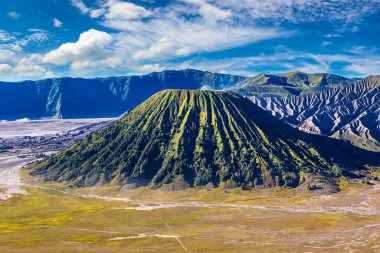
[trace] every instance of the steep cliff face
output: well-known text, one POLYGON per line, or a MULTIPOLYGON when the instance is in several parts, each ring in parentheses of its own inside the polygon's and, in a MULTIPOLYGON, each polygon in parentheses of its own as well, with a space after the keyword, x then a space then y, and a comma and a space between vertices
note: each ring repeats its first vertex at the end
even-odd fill
POLYGON ((185 70, 183 71, 167 71, 140 76, 133 76, 89 79, 75 78, 63 78, 49 79, 37 81, 28 81, 16 83, 0 83, 0 120, 12 120, 22 118, 29 118, 36 119, 45 117, 64 118, 114 117, 120 115, 136 106, 155 93, 168 88, 187 89, 220 89, 231 86, 243 80, 244 77, 228 75, 192 70, 185 70))
POLYGON ((32 174, 41 176, 48 181, 58 181, 77 186, 112 185, 125 185, 132 184, 159 187, 173 183, 179 183, 188 187, 216 186, 227 184, 237 186, 272 187, 276 186, 294 187, 301 184, 301 172, 315 174, 328 178, 338 177, 342 174, 349 175, 351 170, 360 169, 365 164, 380 164, 380 156, 354 147, 346 143, 322 136, 306 134, 283 123, 246 99, 234 93, 217 91, 166 90, 156 94, 128 113, 116 123, 52 157, 34 165, 32 174))
POLYGON ((261 98, 257 96, 249 97, 253 102, 268 111, 281 120, 306 131, 331 136, 348 140, 354 144, 367 149, 380 151, 380 76, 372 76, 353 84, 330 89, 326 91, 300 96, 291 96, 283 98, 273 97, 261 98))

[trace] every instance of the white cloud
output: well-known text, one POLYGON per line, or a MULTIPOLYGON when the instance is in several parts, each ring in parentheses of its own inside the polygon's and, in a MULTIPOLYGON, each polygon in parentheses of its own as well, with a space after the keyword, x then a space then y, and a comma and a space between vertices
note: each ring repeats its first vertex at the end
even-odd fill
POLYGON ((2 49, 0 47, 0 61, 8 61, 16 55, 15 52, 14 52, 10 50, 2 49))
POLYGON ((332 45, 332 42, 330 41, 322 41, 321 45, 324 47, 326 47, 332 45))
POLYGON ((170 6, 165 8, 147 12, 143 8, 141 13, 135 12, 134 16, 129 15, 129 12, 120 7, 120 14, 112 13, 112 9, 106 7, 121 2, 119 1, 110 0, 103 6, 106 8, 102 24, 107 27, 115 29, 120 31, 117 36, 118 43, 117 52, 126 55, 132 54, 133 60, 152 60, 167 59, 185 56, 196 53, 211 52, 232 48, 268 39, 291 36, 291 32, 274 28, 261 27, 257 27, 253 25, 242 25, 237 22, 231 22, 227 20, 230 16, 229 12, 213 7, 202 0, 191 0, 192 4, 198 6, 198 8, 189 7, 181 5, 170 6), (206 12, 213 13, 213 15, 206 15, 206 12), (186 16, 195 16, 192 18, 186 18, 186 16))
MULTIPOLYGON (((295 70, 293 67, 291 71, 299 71, 307 73, 326 73, 330 72, 330 66, 326 64, 321 63, 313 64, 308 63, 304 63, 304 65, 296 68, 295 70)), ((286 72, 288 72, 287 70, 286 72)))
POLYGON ((16 39, 17 38, 6 31, 2 30, 0 30, 0 42, 8 42, 16 39))
POLYGON ((54 73, 37 64, 40 60, 38 55, 33 55, 28 58, 24 58, 20 60, 16 66, 13 69, 14 72, 17 73, 17 76, 22 79, 36 79, 54 77, 54 73))
POLYGON ((68 64, 66 63, 71 63, 72 68, 80 68, 88 66, 94 66, 94 64, 98 62, 100 63, 109 58, 111 53, 108 49, 108 47, 113 40, 112 36, 105 32, 103 32, 93 29, 92 29, 81 34, 79 40, 74 43, 67 43, 63 44, 58 48, 49 52, 44 56, 43 61, 46 63, 51 63, 58 66, 68 64))
POLYGON ((97 61, 87 59, 77 60, 72 62, 71 66, 72 70, 80 71, 77 73, 82 73, 82 71, 92 72, 96 72, 100 70, 105 71, 103 70, 108 70, 111 68, 115 68, 120 65, 122 64, 122 58, 112 56, 107 58, 96 60, 97 61))
POLYGON ((279 74, 287 72, 300 71, 310 73, 332 72, 354 77, 362 77, 370 75, 378 75, 380 67, 380 53, 369 50, 365 51, 360 51, 360 54, 313 54, 301 51, 295 51, 279 47, 273 54, 261 54, 253 56, 239 57, 235 57, 213 60, 201 58, 194 58, 180 64, 168 64, 160 67, 175 69, 181 69, 192 68, 206 70, 213 72, 223 72, 248 76, 252 76, 264 72, 264 73, 279 74), (335 69, 333 66, 338 63, 346 67, 335 69))
POLYGON ((18 42, 18 38, 15 35, 3 30, 0 30, 0 48, 2 55, 0 58, 10 58, 7 60, 12 60, 13 56, 17 53, 22 51, 22 47, 21 46, 18 42), (9 54, 12 53, 12 54, 10 57, 9 54))
POLYGON ((144 7, 133 4, 133 3, 116 0, 108 0, 108 1, 104 6, 106 10, 104 12, 106 13, 105 16, 106 19, 115 20, 126 20, 142 18, 150 16, 152 13, 146 9, 144 7))
POLYGON ((82 14, 86 14, 93 18, 98 18, 104 15, 108 19, 124 19, 124 20, 141 18, 150 16, 151 12, 147 10, 143 7, 132 3, 118 0, 108 0, 102 1, 99 8, 90 8, 85 5, 82 0, 71 0, 72 5, 80 10, 82 14))
POLYGON ((341 34, 324 34, 323 37, 328 38, 336 38, 341 37, 341 34))
POLYGON ((98 2, 97 7, 88 7, 78 0, 72 0, 73 4, 83 13, 91 16, 92 10, 100 10, 100 25, 119 31, 111 35, 114 39, 112 46, 115 59, 119 58, 126 65, 154 65, 155 61, 172 59, 187 56, 198 53, 219 51, 274 38, 291 36, 292 32, 275 28, 261 27, 250 24, 240 24, 239 20, 233 20, 232 12, 225 8, 221 8, 204 0, 178 0, 164 7, 146 8, 130 2, 117 0, 106 0, 98 2))
POLYGON ((169 20, 163 21, 153 21, 146 24, 139 24, 145 27, 135 30, 132 34, 126 32, 119 35, 119 39, 124 45, 117 51, 127 54, 132 52, 132 58, 136 60, 152 60, 167 59, 185 56, 199 52, 214 52, 272 38, 283 36, 289 36, 290 32, 283 32, 272 29, 236 27, 221 26, 217 28, 206 26, 202 24, 189 22, 180 20, 175 20, 177 27, 169 20), (169 29, 164 29, 168 26, 172 27, 169 29))
POLYGON ((55 18, 54 17, 53 22, 54 27, 58 28, 62 27, 63 24, 59 19, 55 18))
POLYGON ((10 64, 0 64, 0 71, 2 80, 18 80, 31 79, 36 80, 34 79, 50 78, 55 76, 53 72, 48 70, 40 65, 41 60, 41 56, 37 54, 33 54, 26 57, 22 58, 12 65, 10 64))
POLYGON ((153 14, 156 16, 169 11, 181 11, 186 14, 194 14, 194 10, 191 6, 197 5, 196 12, 206 20, 210 22, 214 22, 228 19, 232 19, 236 20, 240 23, 258 22, 276 24, 283 22, 299 23, 306 22, 319 22, 317 21, 329 22, 337 26, 339 31, 346 30, 356 31, 360 28, 356 25, 359 24, 369 15, 376 13, 380 8, 380 0, 269 0, 240 0, 236 1, 226 0, 175 0, 164 7, 157 7, 152 10, 148 10, 145 8, 129 1, 113 0, 105 0, 97 2, 98 8, 90 8, 85 5, 82 0, 71 0, 72 4, 80 10, 83 14, 87 14, 94 18, 98 18, 104 15, 108 15, 107 19, 133 19, 150 16, 153 14))
MULTIPOLYGON (((254 43, 259 41, 268 40, 274 38, 291 36, 291 33, 286 31, 282 32, 274 29, 252 28, 239 27, 235 28, 229 27, 220 27, 217 29, 201 26, 196 24, 182 23, 179 27, 161 34, 149 33, 142 34, 140 35, 150 40, 143 41, 149 45, 148 49, 143 48, 136 51, 138 55, 143 56, 147 59, 155 60, 173 58, 191 55, 189 54, 208 52, 216 52, 245 45, 254 43), (171 43, 165 43, 165 47, 161 48, 163 40, 171 43), (166 38, 156 41, 155 38, 166 38), (185 33, 181 32, 184 28, 187 32, 185 33), (148 43, 152 40, 152 44, 148 43), (153 50, 155 54, 151 54, 153 50)), ((159 30, 159 25, 155 27, 159 30)))
POLYGON ((24 34, 17 33, 11 34, 0 29, 0 50, 5 50, 9 52, 18 53, 22 53, 24 48, 29 45, 40 46, 45 44, 50 38, 51 34, 47 31, 39 29, 29 29, 27 30, 32 33, 24 34))
POLYGON ((342 29, 342 25, 346 28, 353 28, 354 26, 348 24, 357 24, 362 22, 367 16, 376 12, 380 9, 380 0, 269 0, 241 0, 237 1, 225 0, 213 0, 212 2, 222 7, 232 9, 235 13, 239 13, 248 19, 259 20, 266 22, 280 22, 285 21, 294 23, 324 21, 330 22, 342 29))
MULTIPOLYGON (((28 29, 33 34, 16 34, 0 30, 0 62, 11 66, 13 75, 20 77, 21 70, 31 76, 50 76, 49 68, 71 75, 76 74, 80 75, 125 73, 129 72, 144 73, 166 69, 197 68, 218 72, 224 71, 229 73, 252 74, 258 71, 270 69, 274 72, 281 72, 297 70, 308 72, 326 72, 334 70, 334 63, 339 63, 345 70, 362 75, 373 74, 379 66, 379 54, 375 51, 369 52, 368 48, 357 47, 338 54, 313 54, 276 48, 272 54, 263 54, 238 58, 230 58, 218 60, 202 59, 203 53, 217 52, 276 38, 285 38, 299 33, 287 30, 281 25, 292 23, 328 22, 337 28, 325 34, 320 42, 324 50, 328 50, 330 41, 336 43, 335 37, 345 36, 339 32, 346 31, 354 32, 359 29, 364 18, 380 9, 380 0, 240 0, 236 1, 226 0, 174 0, 165 5, 156 5, 149 1, 108 0, 86 1, 87 5, 81 0, 70 0, 73 6, 83 14, 95 19, 98 24, 111 29, 108 33, 92 29, 82 33, 76 42, 63 44, 54 50, 31 58, 25 51, 28 45, 44 45, 53 35, 46 31, 38 29, 28 29)), ((62 27, 62 22, 55 18, 52 23, 57 27, 62 27)))
POLYGON ((380 59, 376 61, 356 63, 351 64, 344 69, 351 71, 352 71, 361 75, 366 75, 364 76, 373 75, 379 75, 380 71, 379 72, 380 66, 380 59))
POLYGON ((209 22, 213 23, 218 21, 225 20, 231 17, 232 15, 232 11, 228 9, 222 9, 218 7, 215 5, 210 4, 204 0, 185 0, 185 2, 192 4, 198 5, 199 7, 199 13, 203 18, 209 22))
MULTIPOLYGON (((158 61, 174 59, 206 52, 215 52, 242 46, 269 39, 293 36, 295 32, 285 30, 277 25, 283 22, 288 22, 292 23, 326 21, 345 28, 349 23, 353 27, 360 23, 365 16, 379 9, 380 0, 363 0, 359 1, 349 0, 334 1, 304 0, 241 0, 237 1, 223 0, 176 0, 162 7, 144 7, 128 1, 114 0, 103 0, 88 8, 81 0, 72 0, 73 5, 77 7, 82 13, 98 18, 101 25, 119 31, 111 35, 115 40, 111 43, 116 53, 108 58, 116 59, 126 65, 142 65, 146 64, 153 65, 158 61), (93 15, 93 11, 97 11, 98 15, 93 15)), ((315 64, 305 63, 303 69, 308 70, 328 70, 329 65, 314 59, 315 64)), ((76 63, 71 66, 89 66, 90 64, 80 64, 76 63)), ((324 42, 323 46, 327 46, 329 42, 324 42)))
MULTIPOLYGON (((190 61, 177 65, 170 63, 171 59, 207 52, 214 52, 246 45, 261 41, 275 38, 293 36, 294 32, 276 28, 278 23, 285 22, 293 23, 327 21, 343 27, 349 24, 353 27, 360 23, 367 14, 374 13, 379 7, 380 0, 365 0, 353 2, 353 0, 331 1, 303 0, 244 0, 237 1, 223 0, 177 0, 163 7, 153 7, 149 9, 130 2, 115 0, 106 0, 99 2, 96 8, 89 8, 80 1, 75 0, 80 11, 89 15, 95 10, 99 11, 100 24, 119 31, 111 35, 113 39, 112 46, 114 53, 99 61, 91 62, 82 60, 71 64, 72 68, 86 68, 101 64, 118 67, 114 62, 121 62, 125 68, 140 71, 151 69, 173 68, 186 65, 213 70, 218 72, 222 70, 248 73, 250 68, 264 66, 274 71, 291 70, 299 70, 307 72, 327 72, 331 70, 332 63, 339 61, 347 65, 357 58, 331 59, 338 55, 319 55, 296 52, 281 51, 271 55, 262 55, 235 59, 229 63, 230 59, 212 62, 217 65, 216 69, 206 61, 190 61)), ((341 36, 337 33, 325 36, 329 38, 341 36)), ((322 42, 324 46, 328 46, 330 42, 322 42)))
POLYGON ((12 67, 8 64, 0 64, 0 73, 10 73, 12 71, 12 67))
POLYGON ((29 27, 28 32, 36 32, 43 33, 47 33, 50 31, 47 30, 35 28, 30 28, 29 27))
POLYGON ((19 43, 22 44, 24 46, 30 43, 43 44, 43 43, 48 41, 49 39, 49 34, 45 32, 37 32, 26 36, 24 39, 19 40, 18 44, 19 43))
MULTIPOLYGON (((119 54, 131 56, 131 61, 151 64, 158 60, 166 60, 206 52, 214 52, 237 47, 269 39, 292 36, 295 32, 273 27, 282 22, 289 22, 293 23, 306 22, 327 21, 343 27, 348 24, 359 24, 365 16, 379 9, 380 0, 363 0, 359 1, 349 0, 334 1, 300 0, 249 0, 232 1, 228 0, 177 0, 163 7, 153 7, 149 9, 130 2, 118 0, 106 0, 98 2, 97 7, 88 7, 78 0, 72 0, 73 4, 84 13, 94 17, 91 13, 95 10, 99 11, 100 25, 120 31, 112 36, 115 38, 115 50, 119 54)), ((327 69, 322 63, 319 69, 327 69)), ((328 41, 323 46, 327 46, 328 41)))
POLYGON ((184 50, 177 49, 179 50, 172 50, 177 47, 177 46, 174 41, 173 41, 169 39, 161 39, 149 48, 145 50, 141 50, 134 53, 132 56, 133 59, 138 60, 151 59, 157 57, 166 57, 166 56, 174 54, 181 55, 181 52, 183 52, 182 55, 187 55, 191 52, 189 50, 187 54, 184 50))
POLYGON ((21 17, 21 14, 17 13, 19 12, 12 11, 8 13, 7 16, 8 17, 15 19, 17 19, 21 17))
POLYGON ((102 9, 93 9, 89 8, 84 4, 82 0, 71 0, 72 5, 77 8, 83 13, 81 14, 86 14, 90 15, 91 18, 97 18, 101 16, 104 12, 104 10, 102 9))
POLYGON ((140 72, 147 73, 156 72, 165 70, 165 68, 159 64, 143 64, 145 65, 137 66, 136 67, 132 69, 136 71, 140 72))
POLYGON ((81 0, 72 0, 71 3, 72 1, 72 5, 79 9, 83 14, 87 14, 91 11, 90 10, 81 0))

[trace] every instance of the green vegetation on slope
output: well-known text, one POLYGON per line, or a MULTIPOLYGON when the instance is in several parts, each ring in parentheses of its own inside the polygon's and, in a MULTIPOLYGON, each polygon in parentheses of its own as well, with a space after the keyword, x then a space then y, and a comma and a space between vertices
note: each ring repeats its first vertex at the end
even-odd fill
POLYGON ((93 135, 68 149, 36 165, 33 175, 42 175, 46 180, 62 182, 77 186, 112 185, 148 185, 158 187, 171 183, 184 187, 215 186, 223 185, 228 186, 272 187, 276 186, 295 187, 301 183, 300 172, 318 174, 329 177, 339 176, 353 168, 360 168, 361 160, 374 161, 375 155, 356 149, 345 143, 319 136, 305 134, 279 121, 246 99, 233 93, 225 92, 178 90, 166 90, 155 95, 130 112, 118 122, 106 129, 93 135))
POLYGON ((348 78, 328 73, 320 73, 308 74, 301 72, 292 72, 284 74, 280 77, 286 78, 286 82, 295 86, 304 87, 317 87, 334 86, 338 86, 350 84, 360 79, 355 78, 348 78))

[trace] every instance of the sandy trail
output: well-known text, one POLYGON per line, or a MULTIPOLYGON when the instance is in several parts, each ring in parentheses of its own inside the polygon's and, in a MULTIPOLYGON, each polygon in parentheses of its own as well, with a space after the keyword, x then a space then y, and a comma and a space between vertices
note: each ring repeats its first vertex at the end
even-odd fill
POLYGON ((142 201, 121 197, 109 197, 91 194, 82 194, 67 190, 63 191, 57 189, 35 185, 21 184, 25 187, 52 191, 67 195, 69 195, 83 198, 98 199, 109 201, 123 202, 136 205, 137 206, 130 206, 122 208, 117 208, 115 209, 127 210, 146 211, 150 212, 159 209, 167 209, 185 207, 208 208, 216 208, 239 209, 249 210, 272 211, 279 211, 301 213, 339 213, 344 214, 348 213, 366 216, 371 215, 378 215, 380 212, 373 205, 365 206, 361 206, 361 202, 357 205, 338 207, 316 206, 291 206, 287 207, 281 206, 272 206, 254 205, 240 204, 218 203, 208 203, 199 201, 185 202, 164 202, 142 201))
MULTIPOLYGON (((130 201, 128 202, 140 205, 136 207, 126 207, 121 209, 127 210, 148 211, 159 209, 165 209, 183 207, 213 208, 243 209, 248 210, 275 211, 281 211, 301 213, 340 213, 342 214, 347 213, 351 213, 361 215, 375 215, 379 214, 378 210, 373 207, 358 207, 354 206, 342 207, 297 207, 269 206, 255 205, 235 204, 215 203, 193 202, 160 203, 154 202, 145 202, 143 203, 135 201, 130 201)), ((111 201, 118 201, 116 200, 108 199, 111 201)))
POLYGON ((190 253, 190 251, 188 250, 180 239, 180 236, 172 235, 153 234, 149 234, 139 234, 135 236, 123 237, 117 237, 109 239, 109 241, 116 241, 132 239, 141 239, 147 237, 155 237, 165 239, 175 239, 179 244, 185 252, 190 253))
POLYGON ((25 158, 23 159, 19 158, 15 155, 8 155, 6 156, 0 156, 0 200, 4 200, 10 197, 15 194, 27 194, 27 192, 21 188, 22 185, 19 174, 21 166, 22 167, 37 158, 25 158))

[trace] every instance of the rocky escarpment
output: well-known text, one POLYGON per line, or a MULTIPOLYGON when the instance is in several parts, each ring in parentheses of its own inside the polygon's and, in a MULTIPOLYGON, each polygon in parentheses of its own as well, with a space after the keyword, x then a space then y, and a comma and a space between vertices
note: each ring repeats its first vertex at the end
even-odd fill
POLYGON ((35 81, 27 81, 16 83, 10 83, 0 82, 0 120, 11 120, 23 118, 37 119, 42 118, 86 118, 115 117, 136 106, 152 95, 159 91, 170 88, 183 89, 200 89, 204 88, 213 89, 222 89, 233 85, 244 79, 244 77, 213 73, 194 70, 184 70, 182 71, 167 71, 140 76, 132 76, 88 79, 78 78, 58 78, 35 81))
POLYGON ((354 144, 367 149, 380 151, 380 76, 372 76, 353 84, 335 88, 325 91, 302 96, 291 96, 283 98, 273 97, 264 98, 252 95, 249 99, 278 118, 300 129, 310 132, 331 136, 348 140, 354 144))

